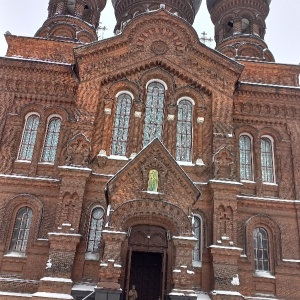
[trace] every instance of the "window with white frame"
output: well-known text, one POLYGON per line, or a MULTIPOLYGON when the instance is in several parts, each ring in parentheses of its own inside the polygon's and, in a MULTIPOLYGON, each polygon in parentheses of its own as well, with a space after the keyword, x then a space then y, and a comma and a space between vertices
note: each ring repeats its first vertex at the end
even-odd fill
POLYGON ((24 126, 22 139, 20 147, 18 159, 20 160, 24 160, 31 161, 32 159, 38 129, 39 123, 39 119, 40 121, 39 115, 35 114, 30 114, 26 119, 25 125, 24 126))
POLYGON ((32 218, 32 212, 31 208, 27 207, 23 207, 18 211, 15 222, 11 241, 9 249, 12 252, 16 252, 25 253, 27 248, 28 240, 32 218))
POLYGON ((260 227, 255 229, 253 234, 254 244, 254 260, 255 270, 258 271, 264 271, 269 272, 270 270, 269 257, 269 245, 268 234, 267 232, 264 228, 260 227))
POLYGON ((51 117, 48 123, 47 130, 45 138, 44 146, 42 156, 42 161, 45 162, 53 163, 55 159, 58 144, 61 125, 61 120, 59 117, 55 116, 51 117))
POLYGON ((272 140, 268 137, 262 137, 261 140, 261 165, 262 177, 262 181, 265 182, 273 183, 274 181, 274 171, 273 154, 274 149, 273 148, 273 144, 272 140))
POLYGON ((132 97, 127 93, 121 93, 117 98, 117 104, 114 123, 113 137, 111 153, 113 155, 118 155, 125 156, 126 154, 128 136, 130 117, 131 108, 132 104, 132 97))
POLYGON ((189 162, 193 159, 191 158, 192 152, 192 115, 193 107, 192 109, 193 104, 188 99, 182 99, 178 104, 178 110, 177 131, 176 154, 176 161, 184 161, 189 162))
POLYGON ((99 253, 102 229, 103 219, 104 215, 104 211, 101 207, 97 207, 92 210, 92 211, 90 219, 88 236, 87 251, 87 252, 92 253, 99 253))
POLYGON ((193 261, 198 262, 196 261, 200 262, 201 260, 201 250, 202 244, 201 246, 202 240, 202 221, 200 217, 194 214, 192 227, 194 236, 197 239, 196 244, 193 250, 193 261))
POLYGON ((161 82, 155 81, 148 84, 147 90, 146 109, 145 122, 144 129, 143 146, 145 146, 154 139, 157 138, 161 140, 162 138, 163 121, 164 115, 164 105, 165 91, 165 87, 161 82))
POLYGON ((245 134, 244 134, 239 137, 240 156, 240 179, 243 180, 253 180, 252 161, 252 140, 250 136, 245 134))

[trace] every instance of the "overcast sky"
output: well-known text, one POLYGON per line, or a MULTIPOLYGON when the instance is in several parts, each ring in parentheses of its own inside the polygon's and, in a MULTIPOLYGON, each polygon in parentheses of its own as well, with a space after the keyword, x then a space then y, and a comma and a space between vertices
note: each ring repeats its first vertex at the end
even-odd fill
MULTIPOLYGON (((283 63, 300 64, 300 26, 299 22, 300 10, 300 0, 272 0, 270 13, 267 19, 267 33, 265 39, 277 62, 283 63)), ((6 52, 6 42, 3 35, 7 30, 15 35, 28 36, 33 36, 47 18, 47 14, 48 0, 0 0, 1 5, 0 16, 0 56, 4 56, 6 52)), ((193 26, 199 34, 205 30, 210 37, 214 38, 214 31, 206 6, 205 0, 203 0, 200 11, 197 16, 193 26)), ((104 38, 112 36, 115 23, 115 19, 112 6, 110 0, 107 0, 107 4, 101 16, 101 23, 109 29, 104 32, 104 38)))

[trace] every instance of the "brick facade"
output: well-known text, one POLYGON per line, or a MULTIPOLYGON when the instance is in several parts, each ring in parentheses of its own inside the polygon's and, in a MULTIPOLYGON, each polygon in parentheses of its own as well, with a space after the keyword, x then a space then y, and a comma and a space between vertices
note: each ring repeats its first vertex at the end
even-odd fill
POLYGON ((149 6, 137 1, 114 1, 120 35, 96 43, 96 29, 105 1, 73 1, 50 0, 48 19, 33 38, 7 35, 8 49, 6 57, 0 57, 0 220, 0 300, 82 299, 94 291, 88 299, 128 299, 132 252, 158 253, 162 259, 162 297, 173 299, 237 299, 300 299, 300 199, 300 95, 299 82, 300 66, 275 63, 263 39, 270 1, 262 0, 241 1, 221 0, 207 1, 216 28, 217 52, 200 43, 190 24, 200 5, 199 1, 186 1, 187 8, 176 1, 168 0, 164 6, 155 1, 149 6), (143 147, 151 82, 157 84, 163 92, 162 135, 143 147), (119 96, 125 94, 130 101, 125 152, 121 155, 113 153, 119 96), (182 159, 178 152, 181 103, 187 103, 191 109, 191 132, 190 159, 182 159), (53 158, 44 159, 52 119, 59 120, 59 140, 51 142, 53 158), (260 265, 254 242, 256 232, 267 237, 263 245, 264 266, 260 265), (244 135, 250 142, 250 162, 244 167, 241 139, 244 135), (35 130, 29 123, 31 115, 38 120, 35 130), (93 230, 92 226, 100 226, 101 240, 93 230), (200 223, 198 232, 195 228, 195 217, 200 223), (150 178, 150 174, 157 174, 158 181, 150 178), (247 175, 242 174, 243 168, 248 168, 247 175), (226 31, 228 26, 236 31, 226 31), (88 250, 91 245, 97 250, 88 250))

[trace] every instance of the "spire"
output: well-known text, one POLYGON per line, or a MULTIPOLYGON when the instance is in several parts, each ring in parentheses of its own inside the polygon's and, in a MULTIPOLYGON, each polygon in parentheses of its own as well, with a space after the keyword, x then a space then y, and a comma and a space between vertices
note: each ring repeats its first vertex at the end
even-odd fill
POLYGON ((99 23, 100 14, 106 4, 106 0, 50 0, 48 8, 48 18, 37 32, 35 36, 49 39, 62 40, 77 41, 83 43, 88 43, 97 40, 97 30, 99 23))
POLYGON ((201 0, 164 0, 163 3, 159 0, 111 0, 115 10, 115 15, 117 20, 117 24, 115 28, 115 33, 121 32, 128 22, 138 15, 162 8, 162 7, 171 13, 180 17, 193 24, 195 16, 199 9, 201 4, 201 0))
POLYGON ((265 61, 274 61, 274 57, 268 48, 264 40, 266 29, 265 21, 269 12, 269 7, 271 0, 207 0, 207 5, 213 22, 215 26, 215 32, 216 50, 230 57, 237 59, 243 59, 265 61))

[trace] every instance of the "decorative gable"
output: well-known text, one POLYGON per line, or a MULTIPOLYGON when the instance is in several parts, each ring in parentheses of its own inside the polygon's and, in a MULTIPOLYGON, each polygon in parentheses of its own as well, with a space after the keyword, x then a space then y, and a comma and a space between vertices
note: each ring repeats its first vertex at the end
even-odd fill
POLYGON ((200 192, 187 175, 170 154, 159 140, 155 139, 146 147, 131 161, 110 180, 107 185, 107 199, 112 208, 115 209, 126 202, 138 199, 158 200, 170 203, 180 208, 187 213, 192 206, 199 198, 200 192))

